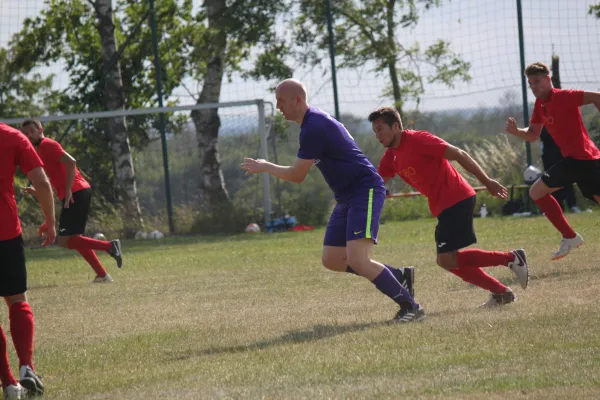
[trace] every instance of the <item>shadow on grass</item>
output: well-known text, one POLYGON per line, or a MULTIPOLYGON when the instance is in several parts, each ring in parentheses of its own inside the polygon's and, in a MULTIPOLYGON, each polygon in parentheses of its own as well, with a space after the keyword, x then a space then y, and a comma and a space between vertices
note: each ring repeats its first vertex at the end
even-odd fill
POLYGON ((393 325, 398 323, 388 321, 342 325, 315 325, 312 329, 304 330, 291 331, 279 337, 264 340, 243 345, 216 347, 195 351, 178 352, 170 354, 170 359, 177 361, 198 357, 210 355, 240 353, 257 350, 261 350, 282 345, 311 342, 351 332, 360 331, 381 326, 393 325))
MULTIPOLYGON (((529 282, 533 281, 553 278, 566 279, 570 279, 576 276, 582 275, 596 270, 595 267, 573 270, 566 270, 566 269, 543 272, 538 269, 535 271, 530 270, 529 282)), ((462 285, 465 283, 459 281, 459 283, 452 286, 449 290, 451 292, 459 292, 465 290, 481 290, 480 288, 472 284, 462 285)), ((503 284, 510 287, 515 286, 519 286, 519 281, 515 276, 497 279, 503 284)))
MULTIPOLYGON (((291 344, 305 343, 320 340, 347 333, 355 332, 385 326, 397 326, 400 330, 405 324, 390 320, 376 322, 348 324, 346 325, 315 325, 311 329, 291 331, 281 336, 252 343, 232 346, 215 347, 201 350, 180 351, 175 353, 169 352, 169 359, 175 361, 180 361, 198 357, 213 355, 241 353, 264 349, 291 344)), ((419 324, 426 323, 427 319, 431 318, 444 317, 465 312, 464 308, 427 313, 425 320, 410 324, 419 324)))

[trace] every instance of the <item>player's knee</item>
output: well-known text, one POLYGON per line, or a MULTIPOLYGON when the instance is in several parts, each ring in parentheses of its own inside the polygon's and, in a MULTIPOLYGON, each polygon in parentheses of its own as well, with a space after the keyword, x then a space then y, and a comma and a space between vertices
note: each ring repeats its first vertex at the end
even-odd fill
POLYGON ((533 186, 531 187, 530 187, 528 191, 529 195, 533 200, 537 200, 536 196, 537 194, 536 188, 533 186))
POLYGON ((456 263, 455 259, 450 252, 449 254, 445 254, 439 255, 437 257, 437 265, 446 270, 450 270, 451 269, 456 268, 456 263))
POLYGON ((64 248, 68 248, 68 244, 70 237, 63 236, 59 236, 59 238, 58 243, 60 247, 64 248))
POLYGON ((358 268, 367 264, 371 261, 370 260, 368 256, 361 255, 357 255, 351 254, 353 255, 349 255, 347 261, 348 261, 348 265, 358 268))

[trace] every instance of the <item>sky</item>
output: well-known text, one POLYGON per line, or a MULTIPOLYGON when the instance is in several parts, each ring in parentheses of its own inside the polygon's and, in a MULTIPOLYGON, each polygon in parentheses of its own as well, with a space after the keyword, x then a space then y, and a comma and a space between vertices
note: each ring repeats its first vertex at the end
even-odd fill
MULTIPOLYGON (((505 92, 514 91, 517 101, 521 102, 521 71, 519 51, 516 0, 470 0, 450 1, 444 0, 442 7, 425 12, 415 29, 398 31, 396 36, 405 46, 418 42, 422 49, 439 38, 449 41, 453 50, 470 63, 472 80, 467 83, 458 81, 452 89, 438 84, 428 84, 418 108, 425 111, 499 106, 505 92)), ((587 14, 588 7, 596 0, 522 0, 523 22, 526 64, 538 61, 550 62, 553 53, 560 57, 563 88, 577 88, 600 92, 600 21, 587 14)), ((338 70, 338 83, 341 112, 362 116, 377 106, 391 103, 391 99, 382 95, 390 80, 385 73, 377 74, 370 64, 360 69, 350 70, 338 70)), ((21 29, 24 18, 38 15, 43 5, 41 0, 0 0, 0 46, 6 47, 11 36, 21 29)), ((295 68, 293 77, 304 81, 309 91, 309 103, 333 113, 333 93, 329 71, 295 68)), ((269 89, 274 82, 246 81, 234 75, 232 82, 225 82, 222 92, 222 101, 257 99, 275 101, 269 89)), ((57 74, 56 87, 65 87, 68 79, 59 64, 43 70, 57 74)), ((182 87, 176 93, 182 105, 194 102, 182 87)), ((188 81, 188 87, 195 88, 197 83, 188 81)), ((528 100, 532 102, 532 95, 528 92, 528 100)), ((409 108, 415 107, 415 103, 409 103, 409 108)))

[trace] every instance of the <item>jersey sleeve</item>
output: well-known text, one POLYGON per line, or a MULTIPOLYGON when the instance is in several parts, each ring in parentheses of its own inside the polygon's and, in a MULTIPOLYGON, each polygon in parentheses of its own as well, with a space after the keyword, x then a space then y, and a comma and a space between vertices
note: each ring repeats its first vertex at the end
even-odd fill
POLYGON ((307 125, 301 129, 299 138, 300 146, 297 155, 298 158, 303 159, 320 159, 323 153, 325 145, 325 138, 321 131, 313 126, 307 125))
POLYGON ((583 100, 584 90, 563 90, 559 92, 561 97, 561 103, 570 108, 575 108, 579 107, 583 105, 583 100))
POLYGON ((424 155, 433 157, 438 158, 442 158, 449 144, 444 140, 428 132, 422 131, 418 133, 417 138, 418 142, 415 148, 417 151, 424 155))
POLYGON ((543 124, 542 113, 541 108, 541 104, 540 100, 536 100, 535 105, 534 103, 534 108, 531 119, 530 120, 530 125, 535 124, 543 124))
POLYGON ((41 160, 30 141, 23 135, 19 135, 17 141, 17 150, 15 153, 15 164, 19 166, 24 173, 27 174, 32 170, 39 167, 44 166, 41 160))
POLYGON ((62 147, 57 141, 51 140, 42 140, 44 141, 40 144, 40 148, 43 149, 44 158, 45 156, 49 160, 59 162, 65 151, 62 147))

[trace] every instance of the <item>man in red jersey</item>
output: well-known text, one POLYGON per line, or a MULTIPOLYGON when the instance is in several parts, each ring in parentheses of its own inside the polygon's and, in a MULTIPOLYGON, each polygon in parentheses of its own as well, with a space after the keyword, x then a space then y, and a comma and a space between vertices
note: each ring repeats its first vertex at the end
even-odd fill
POLYGON ((508 252, 500 252, 464 248, 477 242, 473 225, 473 213, 476 200, 475 191, 449 161, 455 160, 466 170, 475 176, 488 190, 492 195, 507 199, 507 190, 501 184, 489 178, 479 165, 468 154, 426 131, 404 130, 399 112, 392 107, 382 107, 371 113, 368 118, 378 140, 387 149, 379 164, 378 171, 386 183, 397 174, 427 198, 431 212, 438 220, 435 235, 437 251, 437 264, 465 281, 491 292, 489 299, 483 306, 492 307, 514 302, 515 297, 511 289, 483 271, 481 267, 498 266, 506 266, 514 273, 523 289, 528 286, 528 268, 525 251, 521 249, 508 252))
POLYGON ((577 90, 564 90, 553 88, 548 67, 539 61, 528 66, 525 71, 531 89, 536 98, 533 114, 528 128, 519 129, 513 118, 509 118, 506 124, 506 131, 529 142, 538 140, 543 126, 545 127, 565 158, 543 173, 530 189, 530 196, 550 221, 562 235, 559 249, 552 255, 552 260, 563 258, 573 249, 583 244, 584 240, 568 223, 558 203, 551 193, 576 182, 584 196, 593 200, 600 204, 600 151, 590 138, 583 123, 579 107, 588 104, 593 104, 600 112, 600 93, 577 90))
MULTIPOLYGON (((115 259, 120 269, 122 265, 122 258, 120 240, 107 241, 97 240, 82 236, 85 230, 91 197, 91 188, 89 184, 81 175, 72 156, 66 152, 58 142, 44 136, 41 123, 36 120, 28 119, 22 123, 22 129, 36 149, 42 161, 51 183, 63 205, 59 223, 59 245, 64 248, 74 249, 79 252, 90 265, 96 273, 95 283, 112 282, 112 278, 106 271, 97 256, 94 250, 101 250, 106 252, 115 259)), ((35 195, 35 190, 31 188, 27 188, 24 192, 35 195)))
POLYGON ((45 386, 34 371, 32 360, 34 344, 34 316, 26 298, 27 284, 27 276, 22 232, 15 199, 14 186, 14 178, 17 165, 25 173, 36 189, 46 222, 39 229, 39 234, 47 236, 42 246, 53 243, 56 237, 54 207, 51 187, 42 167, 42 162, 31 144, 21 132, 7 125, 0 123, 0 293, 9 308, 10 331, 20 364, 20 382, 17 382, 10 369, 7 350, 6 336, 0 326, 0 378, 3 387, 5 399, 21 399, 28 395, 43 395, 45 386))

